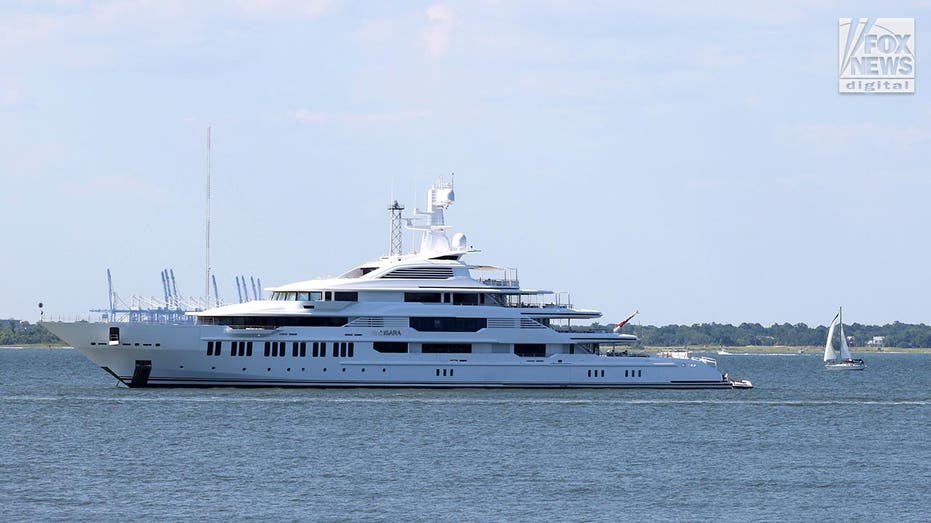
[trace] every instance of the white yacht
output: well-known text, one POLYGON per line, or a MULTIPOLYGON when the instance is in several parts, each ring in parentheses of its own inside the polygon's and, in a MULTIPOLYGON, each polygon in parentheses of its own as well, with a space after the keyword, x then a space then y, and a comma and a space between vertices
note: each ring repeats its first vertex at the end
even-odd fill
POLYGON ((747 388, 747 380, 732 380, 717 370, 715 360, 680 352, 653 357, 628 351, 639 340, 630 334, 574 332, 564 327, 573 321, 600 318, 600 312, 573 307, 563 293, 520 288, 514 269, 469 264, 463 259, 473 251, 462 233, 448 237, 444 213, 455 200, 452 184, 440 180, 429 190, 426 211, 415 211, 413 218, 402 218, 399 204, 392 207, 392 254, 356 267, 337 277, 293 283, 270 289, 272 298, 188 313, 196 317, 196 324, 45 322, 45 326, 125 385, 132 387, 175 386, 352 387, 539 387, 698 388, 747 388), (411 254, 400 254, 401 223, 423 235, 419 250, 411 254))

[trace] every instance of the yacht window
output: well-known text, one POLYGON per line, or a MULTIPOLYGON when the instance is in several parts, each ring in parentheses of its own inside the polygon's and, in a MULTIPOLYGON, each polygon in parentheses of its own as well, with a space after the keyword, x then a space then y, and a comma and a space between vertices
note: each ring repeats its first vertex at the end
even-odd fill
POLYGON ((444 317, 411 317, 409 321, 410 327, 423 332, 476 332, 487 327, 487 320, 484 318, 466 318, 444 317))
POLYGON ((453 304, 458 305, 479 305, 479 294, 467 293, 453 293, 453 304))
POLYGON ((298 342, 292 342, 292 357, 298 357, 299 350, 299 346, 298 342))
POLYGON ((402 342, 375 341, 373 345, 374 350, 381 353, 408 353, 408 342, 402 342))
POLYGON ((377 269, 377 267, 362 267, 360 268, 361 274, 363 276, 377 269))
POLYGON ((423 343, 421 352, 426 353, 472 353, 472 344, 452 343, 423 343))
POLYGON ((517 356, 524 357, 546 357, 546 344, 514 344, 514 352, 517 356))
POLYGON ((310 297, 308 292, 298 292, 297 295, 297 300, 300 301, 309 301, 310 297))
POLYGON ((358 292, 340 291, 342 292, 334 292, 334 301, 354 302, 358 301, 358 292))
POLYGON ((327 343, 323 341, 320 345, 320 356, 322 357, 326 357, 327 349, 327 343))
POLYGON ((348 345, 348 357, 352 358, 353 356, 354 358, 354 344, 355 343, 351 342, 348 345))
POLYGON ((247 349, 246 356, 251 357, 253 354, 253 343, 254 342, 250 341, 247 344, 247 349))
POLYGON ((264 355, 265 357, 269 357, 270 355, 270 342, 265 342, 264 345, 264 355))
POLYGON ((203 325, 223 325, 241 328, 268 328, 309 326, 328 327, 340 327, 348 323, 348 317, 318 316, 207 316, 199 318, 199 323, 203 325))
POLYGON ((334 294, 330 291, 324 291, 324 301, 332 301, 332 294, 334 294))
POLYGON ((214 348, 214 343, 213 341, 209 341, 207 345, 207 355, 212 357, 214 348))
POLYGON ((306 357, 306 342, 300 342, 300 357, 306 357))
POLYGON ((435 303, 441 303, 441 293, 435 292, 405 292, 405 302, 435 303))
POLYGON ((222 347, 222 342, 218 341, 215 344, 214 351, 214 355, 217 356, 221 355, 222 347))
POLYGON ((313 342, 312 347, 312 357, 319 357, 319 343, 317 342, 313 342))

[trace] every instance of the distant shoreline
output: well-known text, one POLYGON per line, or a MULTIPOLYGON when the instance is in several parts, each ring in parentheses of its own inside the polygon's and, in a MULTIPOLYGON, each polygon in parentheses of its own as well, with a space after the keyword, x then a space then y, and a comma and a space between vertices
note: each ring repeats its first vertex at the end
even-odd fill
MULTIPOLYGON (((802 347, 778 346, 746 346, 732 347, 710 346, 691 346, 663 347, 648 346, 639 348, 630 348, 635 352, 639 351, 651 353, 670 351, 686 350, 692 352, 710 353, 716 355, 774 354, 820 354, 824 351, 823 347, 810 346, 802 347), (728 354, 717 354, 722 351, 728 354)), ((881 351, 874 347, 852 347, 851 351, 855 354, 880 354, 885 353, 908 354, 931 354, 931 348, 905 348, 887 347, 881 351)), ((0 350, 44 349, 48 350, 73 349, 72 347, 61 344, 25 344, 12 346, 0 346, 0 350)))
MULTIPOLYGON (((712 353, 727 352, 722 355, 760 354, 821 354, 825 351, 823 346, 695 346, 656 347, 648 346, 641 349, 647 352, 655 352, 685 350, 693 352, 712 353)), ((855 354, 911 353, 920 354, 931 353, 931 348, 910 348, 886 347, 882 350, 876 347, 850 347, 851 352, 855 354)))
POLYGON ((31 344, 9 345, 4 345, 0 346, 0 350, 10 350, 33 349, 73 349, 73 347, 62 344, 53 344, 42 343, 38 344, 31 344))

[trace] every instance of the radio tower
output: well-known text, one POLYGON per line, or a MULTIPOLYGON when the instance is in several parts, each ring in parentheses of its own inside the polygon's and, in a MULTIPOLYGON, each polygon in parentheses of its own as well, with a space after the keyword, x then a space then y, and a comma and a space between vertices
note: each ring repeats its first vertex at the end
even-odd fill
POLYGON ((390 249, 389 256, 402 256, 402 221, 401 212, 405 208, 395 200, 392 205, 387 208, 391 214, 390 223, 391 227, 390 236, 390 249))

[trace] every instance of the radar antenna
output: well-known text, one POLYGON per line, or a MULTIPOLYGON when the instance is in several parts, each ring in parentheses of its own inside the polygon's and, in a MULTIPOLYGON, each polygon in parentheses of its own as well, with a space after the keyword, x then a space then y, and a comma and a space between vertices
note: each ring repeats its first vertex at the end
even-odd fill
POLYGON ((390 245, 389 256, 402 256, 402 211, 405 209, 403 205, 399 204, 397 200, 394 200, 393 204, 388 207, 390 214, 390 245))

